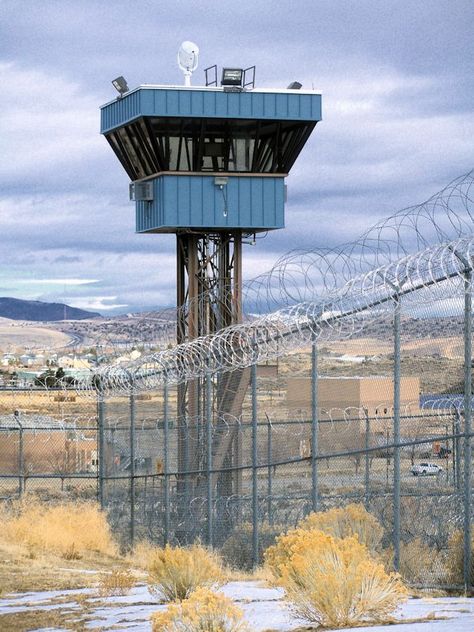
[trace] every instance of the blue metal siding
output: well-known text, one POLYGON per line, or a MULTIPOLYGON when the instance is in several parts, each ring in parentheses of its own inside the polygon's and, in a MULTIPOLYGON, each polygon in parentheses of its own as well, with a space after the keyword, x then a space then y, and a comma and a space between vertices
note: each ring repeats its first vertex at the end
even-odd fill
POLYGON ((172 232, 181 228, 212 228, 216 229, 271 230, 284 227, 284 178, 280 176, 273 177, 245 177, 229 176, 226 189, 228 212, 224 217, 224 194, 214 182, 215 176, 164 175, 153 179, 154 195, 154 202, 136 202, 136 232, 172 232))
POLYGON ((101 108, 101 133, 106 133, 131 121, 142 116, 231 118, 315 121, 321 120, 321 94, 284 93, 243 92, 239 93, 215 91, 159 88, 140 88, 101 108))

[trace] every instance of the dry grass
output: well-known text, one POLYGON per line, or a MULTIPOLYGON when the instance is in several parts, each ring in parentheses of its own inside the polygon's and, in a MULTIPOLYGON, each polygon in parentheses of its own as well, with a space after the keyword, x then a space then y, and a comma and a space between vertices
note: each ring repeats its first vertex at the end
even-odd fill
POLYGON ((419 538, 416 538, 408 542, 401 542, 400 547, 400 573, 406 581, 416 584, 433 584, 437 582, 446 583, 446 572, 443 557, 434 547, 431 547, 419 538))
POLYGON ((98 593, 101 597, 120 596, 127 595, 133 587, 136 580, 130 570, 117 568, 111 571, 111 573, 104 575, 101 580, 98 587, 98 593))
POLYGON ((157 553, 158 547, 145 540, 136 543, 132 552, 127 557, 128 563, 135 568, 141 569, 145 571, 147 570, 151 559, 157 553))
POLYGON ((2 525, 0 539, 7 543, 26 546, 32 557, 45 552, 51 552, 61 556, 67 560, 78 560, 85 554, 93 552, 108 556, 116 556, 119 550, 113 539, 104 513, 100 511, 97 504, 92 502, 69 502, 51 506, 42 504, 33 498, 28 496, 7 508, 3 507, 0 514, 2 525))
POLYGON ((82 559, 65 561, 63 557, 51 552, 36 553, 31 551, 24 545, 17 545, 0 541, 0 590, 5 594, 12 592, 21 592, 39 590, 62 590, 97 586, 103 573, 122 565, 126 568, 126 563, 119 558, 115 558, 96 553, 87 554, 82 559))
MULTIPOLYGON (((449 539, 446 564, 448 576, 450 581, 455 584, 463 584, 464 578, 464 536, 462 531, 458 530, 453 533, 449 539)), ((474 577, 474 531, 471 535, 471 577, 474 577)))
POLYGON ((77 611, 66 613, 63 609, 39 610, 32 607, 26 611, 9 614, 0 615, 0 629, 4 632, 28 632, 32 630, 45 629, 54 629, 75 631, 80 632, 85 629, 85 623, 82 617, 77 611))
POLYGON ((178 601, 188 598, 197 588, 204 587, 210 588, 220 585, 225 579, 221 559, 215 554, 197 544, 187 548, 173 547, 167 546, 163 549, 157 548, 151 552, 148 564, 150 590, 166 601, 178 601))
POLYGON ((119 557, 117 547, 111 535, 105 516, 95 503, 64 503, 56 505, 40 504, 38 500, 25 497, 22 501, 0 509, 0 588, 1 592, 82 588, 96 585, 104 571, 108 573, 116 567, 125 567, 127 563, 119 557))

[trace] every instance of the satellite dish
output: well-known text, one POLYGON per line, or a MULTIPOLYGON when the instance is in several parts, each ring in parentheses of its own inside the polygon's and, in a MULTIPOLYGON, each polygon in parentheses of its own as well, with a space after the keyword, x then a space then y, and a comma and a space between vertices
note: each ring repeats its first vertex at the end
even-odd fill
POLYGON ((191 76, 198 66, 199 49, 196 44, 190 41, 184 41, 181 45, 178 52, 178 64, 184 75, 185 82, 185 86, 191 86, 191 76))

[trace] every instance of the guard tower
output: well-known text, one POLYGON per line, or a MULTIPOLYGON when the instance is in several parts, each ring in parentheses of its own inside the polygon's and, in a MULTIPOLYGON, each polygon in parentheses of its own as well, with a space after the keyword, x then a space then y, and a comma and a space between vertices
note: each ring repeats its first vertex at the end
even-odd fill
MULTIPOLYGON (((136 231, 140 233, 176 233, 177 273, 177 344, 240 322, 242 318, 242 240, 261 232, 284 228, 285 178, 321 116, 321 95, 300 89, 300 83, 283 90, 256 89, 244 80, 244 70, 224 68, 222 85, 217 85, 217 69, 214 81, 204 87, 144 85, 130 91, 122 79, 121 97, 101 107, 101 130, 130 178, 130 197, 136 203, 136 231)), ((214 382, 213 397, 215 428, 213 451, 213 470, 241 463, 239 437, 228 430, 240 415, 249 380, 249 369, 220 375, 214 382), (217 419, 224 423, 225 431, 220 432, 217 419)), ((178 387, 178 415, 182 421, 178 437, 179 471, 197 471, 203 467, 200 440, 206 402, 204 385, 197 379, 178 387)), ((217 482, 223 495, 238 493, 240 485, 239 476, 222 475, 217 482)), ((181 489, 189 485, 182 480, 181 489)))

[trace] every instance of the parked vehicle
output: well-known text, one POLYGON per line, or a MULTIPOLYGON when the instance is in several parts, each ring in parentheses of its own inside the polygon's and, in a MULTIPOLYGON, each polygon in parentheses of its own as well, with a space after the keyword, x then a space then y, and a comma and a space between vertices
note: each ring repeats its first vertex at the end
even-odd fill
POLYGON ((413 465, 410 471, 415 476, 421 475, 425 476, 430 475, 437 475, 444 471, 442 467, 436 464, 427 462, 423 462, 418 464, 413 465))

